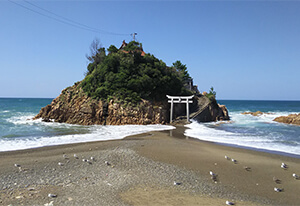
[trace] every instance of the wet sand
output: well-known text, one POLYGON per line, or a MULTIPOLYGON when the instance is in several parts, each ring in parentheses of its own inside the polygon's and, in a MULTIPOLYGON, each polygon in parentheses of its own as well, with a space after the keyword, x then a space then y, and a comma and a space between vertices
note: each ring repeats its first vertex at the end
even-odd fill
POLYGON ((300 180, 296 180, 292 177, 293 173, 300 173, 300 159, 291 157, 220 145, 188 138, 183 135, 184 128, 179 125, 175 131, 154 132, 128 137, 122 140, 74 144, 10 152, 0 152, 0 205, 153 205, 226 205, 225 201, 231 201, 238 205, 300 205, 300 180), (210 170, 217 174, 215 181, 211 179, 210 170), (235 163, 224 158, 225 155, 238 161, 235 163), (289 166, 283 170, 280 166, 283 161, 289 166), (275 192, 274 187, 283 188, 283 192, 275 192), (278 184, 273 180, 273 176, 281 180, 278 184), (48 197, 49 193, 58 197, 48 197), (78 155, 78 160, 72 155, 78 155), (22 167, 17 167, 13 164, 18 164, 22 167))

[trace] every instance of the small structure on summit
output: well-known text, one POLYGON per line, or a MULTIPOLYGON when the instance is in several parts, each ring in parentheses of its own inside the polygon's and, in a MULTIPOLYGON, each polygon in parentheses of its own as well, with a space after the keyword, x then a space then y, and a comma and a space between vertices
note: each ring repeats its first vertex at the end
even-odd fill
POLYGON ((125 41, 124 39, 121 46, 119 49, 120 50, 124 50, 124 48, 128 45, 125 41))
POLYGON ((123 40, 122 44, 119 49, 121 51, 125 53, 130 53, 133 51, 130 51, 130 48, 128 51, 126 47, 131 45, 130 44, 133 44, 136 48, 135 52, 140 52, 141 54, 141 56, 145 56, 146 53, 144 52, 141 44, 137 42, 134 41, 129 43, 129 44, 125 42, 125 40, 123 40))

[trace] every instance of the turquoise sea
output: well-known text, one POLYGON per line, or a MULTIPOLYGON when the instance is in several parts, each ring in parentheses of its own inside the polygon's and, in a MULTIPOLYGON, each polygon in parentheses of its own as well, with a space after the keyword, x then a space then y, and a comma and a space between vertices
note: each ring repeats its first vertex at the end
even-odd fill
MULTIPOLYGON (((295 155, 300 155, 300 126, 288 125, 274 122, 273 118, 294 113, 300 113, 300 101, 256 101, 234 100, 219 100, 218 102, 227 106, 232 121, 228 122, 198 123, 194 121, 190 124, 186 125, 187 129, 185 133, 187 136, 203 140, 236 146, 267 150, 271 152, 282 152, 295 155), (254 112, 259 110, 268 113, 258 117, 247 115, 242 115, 241 112, 250 111, 254 112)), ((0 151, 10 151, 54 145, 103 140, 121 139, 127 136, 157 130, 166 130, 175 129, 171 126, 159 125, 149 125, 145 126, 137 125, 115 126, 102 126, 98 125, 92 126, 84 126, 56 123, 46 123, 39 120, 31 120, 41 108, 51 103, 52 99, 9 98, 0 98, 0 151)))
POLYGON ((154 131, 174 129, 172 126, 158 125, 151 125, 143 126, 137 125, 115 126, 103 126, 99 125, 89 126, 74 125, 54 122, 48 123, 43 122, 40 120, 31 120, 39 112, 41 108, 51 103, 52 99, 8 98, 0 98, 0 151, 6 151, 19 150, 46 146, 85 142, 106 140, 121 139, 127 136, 146 132, 150 131, 154 131))
POLYGON ((186 135, 203 140, 242 147, 246 147, 254 149, 263 150, 271 152, 284 153, 296 155, 300 155, 300 126, 290 125, 275 122, 272 120, 279 116, 284 116, 296 113, 300 113, 300 101, 256 101, 234 100, 219 100, 218 103, 223 104, 228 108, 231 121, 229 122, 223 122, 203 123, 194 122, 187 126, 186 135), (261 116, 243 115, 242 112, 255 112, 257 111, 266 112, 261 116))

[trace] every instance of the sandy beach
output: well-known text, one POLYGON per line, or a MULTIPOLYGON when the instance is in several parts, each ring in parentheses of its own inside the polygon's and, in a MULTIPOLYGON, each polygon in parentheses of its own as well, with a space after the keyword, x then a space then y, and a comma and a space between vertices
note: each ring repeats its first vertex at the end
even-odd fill
POLYGON ((220 145, 188 138, 183 135, 185 127, 177 126, 176 130, 159 132, 154 132, 128 137, 122 140, 86 143, 48 147, 26 150, 0 153, 0 205, 226 205, 226 201, 232 202, 236 205, 300 205, 300 180, 293 179, 292 174, 296 173, 300 175, 300 159, 281 155, 220 145), (289 167, 283 170, 280 166, 283 161, 289 167), (273 187, 282 188, 283 192, 275 192, 273 187), (211 178, 210 171, 216 174, 215 178, 211 178), (224 155, 229 156, 229 160, 225 159, 224 155), (232 162, 231 158, 236 159, 236 163, 232 162), (280 181, 275 182, 274 177, 280 181))

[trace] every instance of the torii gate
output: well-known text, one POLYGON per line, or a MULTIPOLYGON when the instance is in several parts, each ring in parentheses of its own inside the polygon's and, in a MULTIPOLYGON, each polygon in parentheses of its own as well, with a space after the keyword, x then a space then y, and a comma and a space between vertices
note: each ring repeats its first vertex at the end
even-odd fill
POLYGON ((194 96, 195 95, 189 96, 172 96, 166 95, 168 99, 168 103, 171 103, 170 114, 170 123, 172 123, 173 115, 173 104, 176 103, 186 103, 187 122, 189 122, 189 103, 193 103, 193 101, 191 100, 194 96))

